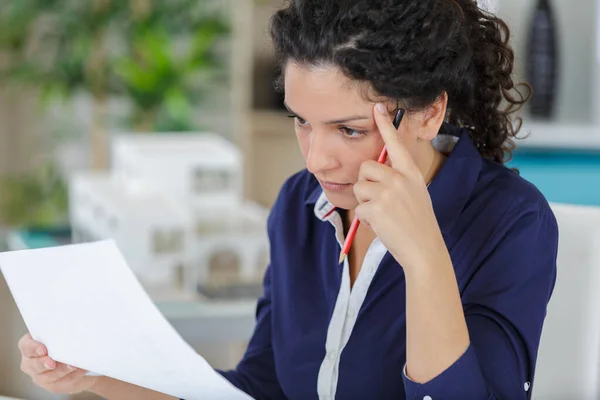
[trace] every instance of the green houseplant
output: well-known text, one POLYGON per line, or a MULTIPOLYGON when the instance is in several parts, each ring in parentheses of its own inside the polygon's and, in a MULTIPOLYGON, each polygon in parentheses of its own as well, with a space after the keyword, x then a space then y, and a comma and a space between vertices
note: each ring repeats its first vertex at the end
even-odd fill
MULTIPOLYGON (((110 117, 108 107, 111 98, 123 98, 130 105, 125 119, 119 122, 122 129, 142 131, 184 131, 196 129, 192 112, 206 95, 206 81, 221 78, 224 61, 219 45, 227 36, 229 29, 218 7, 219 1, 208 0, 8 0, 0 3, 0 84, 32 88, 38 92, 41 106, 68 99, 83 91, 91 99, 92 109, 90 158, 93 167, 101 169, 107 167, 110 117)), ((0 221, 13 226, 27 226, 52 225, 64 220, 67 208, 66 187, 53 163, 47 163, 40 169, 23 176, 0 179, 0 221)))
POLYGON ((78 92, 86 92, 92 98, 93 116, 91 137, 92 147, 92 166, 100 168, 107 166, 108 102, 111 97, 124 97, 131 105, 131 112, 126 121, 127 127, 139 130, 189 130, 194 128, 191 117, 192 109, 202 98, 203 80, 216 78, 224 60, 218 52, 220 39, 225 38, 229 28, 212 0, 9 0, 0 4, 0 52, 8 60, 0 70, 0 81, 38 88, 44 101, 54 101, 57 97, 68 98, 78 92))
POLYGON ((0 221, 7 226, 16 227, 34 227, 38 229, 65 225, 68 218, 67 213, 68 204, 66 183, 54 164, 48 163, 33 172, 15 177, 1 177, 0 182, 1 187, 0 196, 0 221))

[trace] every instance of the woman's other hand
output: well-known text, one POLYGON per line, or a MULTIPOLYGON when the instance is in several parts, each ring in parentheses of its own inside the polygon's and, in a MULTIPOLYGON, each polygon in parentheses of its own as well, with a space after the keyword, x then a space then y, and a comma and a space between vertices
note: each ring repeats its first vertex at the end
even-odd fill
POLYGON ((73 394, 85 391, 92 387, 97 377, 86 376, 87 371, 82 369, 73 367, 69 365, 57 362, 49 357, 46 347, 42 344, 34 340, 28 332, 19 341, 19 347, 21 354, 21 370, 32 378, 33 382, 37 385, 52 393, 63 394, 73 394))

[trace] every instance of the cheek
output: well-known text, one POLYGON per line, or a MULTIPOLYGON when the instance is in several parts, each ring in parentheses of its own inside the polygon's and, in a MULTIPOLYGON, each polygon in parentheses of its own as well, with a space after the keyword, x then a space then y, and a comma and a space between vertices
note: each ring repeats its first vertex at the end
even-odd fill
POLYGON ((420 126, 417 119, 411 118, 407 122, 400 130, 400 135, 402 135, 404 143, 410 153, 414 155, 414 151, 415 152, 420 141, 419 136, 419 132, 420 126))
POLYGON ((301 132, 296 128, 295 131, 296 136, 302 156, 306 162, 308 155, 310 148, 310 138, 308 134, 301 132))
POLYGON ((344 160, 345 168, 352 177, 357 181, 362 163, 368 161, 377 160, 385 143, 378 137, 371 140, 366 140, 358 146, 355 146, 354 151, 348 152, 344 160))
POLYGON ((347 160, 345 165, 346 173, 349 177, 352 182, 354 182, 358 181, 358 180, 360 169, 361 164, 366 160, 361 159, 357 160, 358 159, 354 159, 352 160, 347 160))

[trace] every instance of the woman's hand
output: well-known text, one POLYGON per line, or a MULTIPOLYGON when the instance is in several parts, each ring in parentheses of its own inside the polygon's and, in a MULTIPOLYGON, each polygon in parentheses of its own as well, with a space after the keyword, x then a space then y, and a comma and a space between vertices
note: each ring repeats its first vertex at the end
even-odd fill
POLYGON ((440 251, 447 252, 433 209, 426 183, 422 174, 405 145, 402 137, 395 128, 385 107, 381 113, 376 105, 374 109, 374 117, 381 135, 386 145, 390 166, 373 161, 364 162, 361 166, 358 181, 354 186, 354 192, 359 203, 355 211, 356 216, 363 222, 369 224, 381 241, 403 268, 409 268, 415 265, 430 264, 435 263, 440 251))
POLYGON ((32 378, 33 382, 37 385, 53 393, 62 394, 73 394, 88 390, 92 387, 98 377, 85 376, 87 371, 54 361, 48 355, 46 347, 42 344, 32 339, 31 334, 26 334, 19 340, 19 347, 22 356, 21 365, 21 370, 32 378))

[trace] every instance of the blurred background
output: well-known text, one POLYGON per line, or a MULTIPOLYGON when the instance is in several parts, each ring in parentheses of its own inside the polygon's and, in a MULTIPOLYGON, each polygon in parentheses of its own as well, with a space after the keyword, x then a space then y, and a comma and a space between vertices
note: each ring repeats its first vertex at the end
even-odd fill
MULTIPOLYGON (((304 167, 290 121, 271 82, 276 73, 266 30, 270 16, 283 0, 3 0, 0 4, 0 250, 26 249, 112 238, 167 319, 215 368, 233 367, 240 357, 254 325, 254 308, 269 255, 265 227, 267 214, 284 179, 304 167)), ((511 162, 553 202, 600 206, 600 7, 597 0, 495 0, 481 3, 504 18, 513 32, 511 42, 516 52, 516 76, 533 84, 535 98, 522 114, 524 124, 511 162)), ((19 370, 18 338, 27 331, 4 281, 0 279, 0 394, 30 399, 66 399, 37 390, 19 370)))

